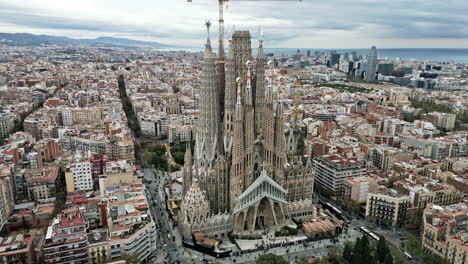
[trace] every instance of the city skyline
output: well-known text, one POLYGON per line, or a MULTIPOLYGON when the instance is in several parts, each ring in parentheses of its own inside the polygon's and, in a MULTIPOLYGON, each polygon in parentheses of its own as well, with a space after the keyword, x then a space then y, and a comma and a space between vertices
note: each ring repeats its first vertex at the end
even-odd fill
MULTIPOLYGON (((235 29, 249 29, 257 39, 259 25, 265 34, 265 44, 272 48, 367 48, 373 45, 382 48, 462 48, 468 46, 468 31, 463 27, 468 21, 464 14, 468 9, 468 4, 453 1, 449 4, 421 1, 413 2, 410 8, 404 0, 388 2, 368 0, 348 1, 331 1, 324 3, 304 0, 300 2, 277 2, 233 1, 229 3, 225 13, 227 36, 235 29)), ((96 1, 85 0, 78 3, 65 3, 56 0, 38 1, 21 1, 1 0, 0 5, 0 32, 43 34, 76 38, 93 38, 103 36, 121 37, 139 40, 156 41, 165 44, 191 48, 202 46, 204 29, 202 25, 205 19, 217 20, 216 12, 218 7, 216 1, 206 0, 195 0, 188 4, 186 0, 181 0, 170 2, 138 0, 130 4, 123 1, 96 1)), ((215 32, 212 37, 217 37, 215 32)))

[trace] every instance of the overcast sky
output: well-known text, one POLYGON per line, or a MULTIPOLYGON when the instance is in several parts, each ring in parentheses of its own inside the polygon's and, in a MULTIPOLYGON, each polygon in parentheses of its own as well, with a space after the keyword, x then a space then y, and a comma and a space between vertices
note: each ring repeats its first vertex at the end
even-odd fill
MULTIPOLYGON (((258 38, 259 25, 264 33, 265 47, 302 48, 367 48, 375 44, 378 48, 468 48, 468 1, 464 0, 312 0, 281 2, 231 0, 225 12, 226 36, 234 29, 250 29, 254 37, 258 38)), ((212 38, 216 38, 218 11, 217 0, 192 0, 192 4, 184 0, 0 0, 0 32, 46 34, 79 38, 93 38, 103 36, 125 37, 134 39, 156 41, 166 44, 190 47, 202 47, 206 36, 203 22, 208 19, 214 22, 212 38)))

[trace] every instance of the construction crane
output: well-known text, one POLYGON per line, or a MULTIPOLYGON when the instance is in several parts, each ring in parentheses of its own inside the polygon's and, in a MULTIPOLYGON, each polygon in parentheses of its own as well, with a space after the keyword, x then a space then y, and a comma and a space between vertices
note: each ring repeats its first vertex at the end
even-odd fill
POLYGON ((171 172, 172 174, 172 167, 176 164, 172 156, 170 147, 168 144, 164 144, 164 145, 166 149, 166 154, 168 170, 168 186, 170 195, 172 195, 172 191, 173 183, 171 172))
MULTIPOLYGON (((242 2, 254 1, 257 2, 265 2, 269 1, 274 2, 282 2, 289 1, 302 2, 302 0, 215 0, 218 1, 219 17, 219 30, 218 28, 219 34, 219 44, 218 59, 220 64, 224 64, 224 4, 229 1, 242 2)), ((187 2, 191 3, 193 1, 191 0, 187 0, 187 2)))

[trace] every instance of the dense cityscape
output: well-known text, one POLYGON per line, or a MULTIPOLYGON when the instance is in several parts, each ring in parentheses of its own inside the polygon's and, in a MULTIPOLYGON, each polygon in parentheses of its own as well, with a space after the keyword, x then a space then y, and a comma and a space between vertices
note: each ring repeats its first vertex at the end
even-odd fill
POLYGON ((468 264, 468 64, 463 62, 382 57, 377 46, 371 46, 365 53, 327 49, 299 49, 283 53, 270 51, 262 33, 239 29, 224 35, 223 0, 219 0, 220 11, 218 23, 205 22, 204 44, 198 51, 170 50, 140 41, 106 38, 85 41, 30 35, 2 34, 0 41, 0 263, 84 264, 191 263, 403 264, 407 263, 468 264))

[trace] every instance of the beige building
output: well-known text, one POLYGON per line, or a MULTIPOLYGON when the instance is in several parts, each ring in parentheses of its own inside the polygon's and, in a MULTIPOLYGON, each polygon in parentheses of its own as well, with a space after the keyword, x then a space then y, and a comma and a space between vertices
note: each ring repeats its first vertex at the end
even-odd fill
POLYGON ((13 187, 12 180, 9 175, 2 175, 1 170, 0 172, 0 226, 0 230, 3 229, 3 228, 6 223, 8 218, 11 214, 13 208, 14 202, 14 198, 13 194, 14 192, 13 187))
POLYGON ((422 244, 425 249, 445 259, 452 264, 465 264, 468 260, 468 203, 466 202, 443 207, 433 204, 428 204, 426 210, 425 208, 423 218, 424 226, 422 240, 422 244))
POLYGON ((360 204, 367 202, 368 193, 372 193, 376 191, 378 186, 378 177, 362 176, 358 177, 347 178, 343 180, 344 198, 349 199, 360 204))
POLYGON ((104 228, 104 229, 93 230, 87 234, 89 246, 88 251, 90 263, 93 264, 107 263, 110 258, 109 254, 110 250, 108 242, 108 230, 104 228))
POLYGON ((391 147, 384 145, 377 145, 371 153, 371 159, 374 166, 379 169, 385 172, 393 168, 396 163, 402 161, 406 161, 414 159, 414 154, 409 152, 404 151, 400 149, 391 147))
POLYGON ((462 201, 464 197, 463 193, 459 191, 452 185, 444 183, 439 183, 435 180, 424 177, 419 177, 411 175, 406 179, 395 182, 393 188, 405 194, 409 195, 412 207, 423 210, 427 204, 432 203, 442 206, 458 203, 462 201))
POLYGON ((369 193, 367 199, 366 214, 366 218, 374 222, 381 224, 395 227, 399 227, 406 223, 407 215, 407 209, 409 206, 410 201, 409 196, 400 194, 393 190, 388 190, 383 192, 377 193, 369 193))
POLYGON ((425 119, 426 119, 437 127, 437 128, 445 130, 453 130, 455 126, 456 116, 456 114, 446 113, 434 112, 432 112, 426 115, 425 119))
POLYGON ((26 174, 27 179, 25 185, 29 201, 36 201, 42 199, 48 199, 55 196, 58 191, 60 187, 59 167, 46 167, 42 169, 32 169, 27 171, 26 174))
POLYGON ((98 122, 102 121, 102 109, 97 107, 94 107, 90 108, 82 108, 72 109, 72 116, 73 124, 82 124, 98 122))

